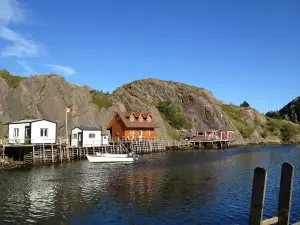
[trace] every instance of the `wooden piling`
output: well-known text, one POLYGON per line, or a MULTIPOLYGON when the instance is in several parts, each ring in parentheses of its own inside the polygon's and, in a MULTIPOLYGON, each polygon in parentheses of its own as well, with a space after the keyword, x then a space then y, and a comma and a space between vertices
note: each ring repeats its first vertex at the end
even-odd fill
POLYGON ((262 217, 263 219, 263 211, 265 194, 266 186, 267 172, 262 168, 256 168, 254 172, 253 184, 252 189, 252 193, 251 204, 249 220, 249 225, 261 225, 262 217))
POLYGON ((266 182, 267 175, 266 171, 262 168, 257 168, 254 170, 254 174, 252 192, 251 204, 250 208, 249 221, 249 225, 269 225, 273 224, 282 225, 289 225, 291 205, 293 183, 294 173, 294 168, 291 164, 287 163, 283 163, 281 171, 280 188, 279 194, 278 209, 277 216, 264 220, 262 220, 263 216, 264 200, 265 196, 266 182))

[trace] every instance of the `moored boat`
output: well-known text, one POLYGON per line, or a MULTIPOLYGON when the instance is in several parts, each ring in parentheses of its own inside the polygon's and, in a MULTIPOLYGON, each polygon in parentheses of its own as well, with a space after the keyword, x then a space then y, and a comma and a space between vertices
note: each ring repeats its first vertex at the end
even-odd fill
POLYGON ((86 155, 90 163, 91 162, 132 162, 136 160, 137 158, 138 157, 128 155, 126 154, 115 154, 103 153, 105 154, 93 155, 86 155))

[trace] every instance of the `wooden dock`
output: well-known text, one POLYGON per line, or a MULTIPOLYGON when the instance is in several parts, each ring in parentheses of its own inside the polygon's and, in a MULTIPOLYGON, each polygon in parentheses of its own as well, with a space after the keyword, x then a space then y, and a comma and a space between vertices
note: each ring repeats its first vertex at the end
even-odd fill
POLYGON ((112 141, 107 145, 99 146, 83 147, 81 148, 68 146, 61 144, 50 144, 18 145, 4 145, 3 148, 2 154, 11 157, 15 161, 23 162, 25 164, 48 164, 66 161, 86 159, 87 154, 93 155, 97 152, 102 153, 106 153, 119 154, 133 152, 140 155, 145 154, 157 152, 161 152, 166 151, 166 147, 164 141, 160 140, 145 140, 143 141, 112 141))

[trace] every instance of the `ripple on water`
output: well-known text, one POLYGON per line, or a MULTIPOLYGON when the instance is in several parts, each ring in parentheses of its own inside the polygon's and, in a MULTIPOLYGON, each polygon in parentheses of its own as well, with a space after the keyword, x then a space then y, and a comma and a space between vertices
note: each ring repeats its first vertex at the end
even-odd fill
POLYGON ((295 222, 300 219, 300 211, 297 205, 300 199, 300 176, 297 172, 300 167, 300 152, 299 148, 283 146, 284 147, 273 147, 243 148, 242 150, 232 149, 225 151, 182 152, 157 154, 142 156, 140 161, 132 164, 91 164, 86 161, 63 164, 56 166, 48 166, 25 170, 14 171, 0 174, 1 185, 0 202, 0 221, 4 221, 9 224, 142 224, 247 224, 252 187, 253 169, 258 166, 266 168, 268 173, 265 207, 265 217, 275 216, 276 212, 279 186, 280 167, 285 160, 294 164, 296 170, 295 174, 291 220, 295 222))

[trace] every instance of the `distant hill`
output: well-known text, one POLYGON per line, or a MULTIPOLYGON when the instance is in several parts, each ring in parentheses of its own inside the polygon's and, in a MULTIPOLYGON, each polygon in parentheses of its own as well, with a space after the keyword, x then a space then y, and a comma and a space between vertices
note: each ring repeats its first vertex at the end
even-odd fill
POLYGON ((94 90, 89 87, 70 84, 62 77, 57 75, 42 75, 27 77, 12 76, 8 71, 0 70, 0 130, 4 136, 7 128, 3 125, 10 121, 28 118, 43 118, 53 120, 58 123, 58 133, 64 137, 65 109, 69 105, 73 111, 69 114, 68 129, 78 125, 87 126, 101 126, 105 128, 113 115, 113 111, 151 111, 154 117, 162 127, 156 131, 160 137, 166 139, 177 139, 190 135, 192 131, 210 129, 222 129, 235 130, 236 144, 280 142, 299 142, 300 126, 286 121, 266 117, 250 107, 246 108, 226 104, 215 98, 211 92, 205 89, 176 82, 160 80, 150 78, 134 81, 116 89, 112 94, 104 93, 100 91, 94 90))

